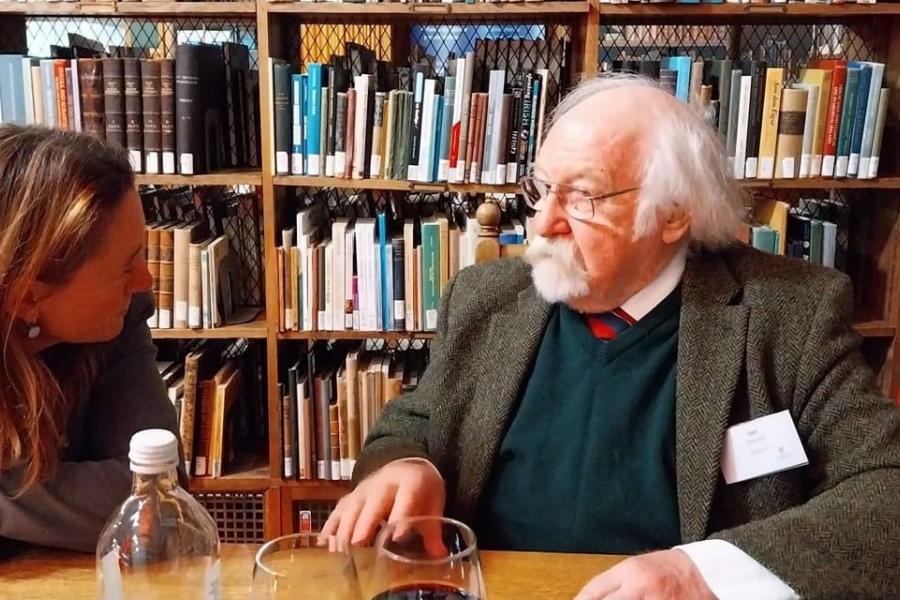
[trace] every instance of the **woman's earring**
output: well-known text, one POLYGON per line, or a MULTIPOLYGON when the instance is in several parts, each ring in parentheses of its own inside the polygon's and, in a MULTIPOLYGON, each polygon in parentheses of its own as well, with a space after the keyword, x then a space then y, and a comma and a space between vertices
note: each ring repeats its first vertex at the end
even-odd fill
POLYGON ((37 338, 40 334, 41 330, 40 326, 36 323, 32 323, 28 328, 27 335, 29 339, 33 339, 37 338))

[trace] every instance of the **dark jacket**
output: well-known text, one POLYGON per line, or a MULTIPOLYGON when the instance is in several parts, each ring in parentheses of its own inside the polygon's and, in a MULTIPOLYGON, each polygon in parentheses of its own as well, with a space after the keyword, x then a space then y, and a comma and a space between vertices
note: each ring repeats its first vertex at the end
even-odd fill
POLYGON ((101 369, 89 393, 73 408, 68 429, 68 444, 64 451, 63 459, 50 479, 34 486, 17 498, 11 498, 18 488, 19 474, 15 471, 0 472, 0 537, 36 544, 93 552, 102 527, 108 518, 129 493, 131 478, 127 457, 130 438, 137 431, 150 428, 164 428, 177 433, 175 413, 155 364, 156 349, 145 321, 153 309, 153 299, 149 294, 143 293, 134 296, 121 333, 116 339, 101 346, 101 369))
MULTIPOLYGON (((896 405, 881 395, 858 350, 860 338, 850 327, 851 285, 845 274, 792 259, 770 256, 742 246, 715 253, 699 253, 690 257, 683 277, 676 388, 676 472, 682 541, 721 538, 742 549, 807 598, 895 598, 900 584, 900 413, 896 405), (728 426, 786 409, 790 411, 809 458, 809 466, 726 486, 719 470, 723 437, 728 426)), ((372 431, 354 473, 355 483, 392 459, 419 455, 434 461, 447 482, 448 514, 473 523, 493 462, 539 346, 550 309, 532 287, 529 267, 517 259, 462 270, 444 295, 430 366, 415 391, 392 401, 372 431)))

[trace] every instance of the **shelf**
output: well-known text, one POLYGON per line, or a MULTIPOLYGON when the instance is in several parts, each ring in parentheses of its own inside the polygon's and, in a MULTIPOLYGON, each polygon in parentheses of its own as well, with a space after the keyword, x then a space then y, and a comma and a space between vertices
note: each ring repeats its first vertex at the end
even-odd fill
POLYGON ((853 328, 862 336, 866 338, 889 338, 895 335, 896 327, 887 322, 878 320, 874 321, 860 322, 853 324, 853 328))
POLYGON ((396 340, 411 340, 415 339, 426 340, 434 339, 436 332, 428 331, 402 332, 394 331, 367 331, 345 330, 343 331, 290 331, 277 333, 278 339, 285 340, 328 340, 337 339, 356 340, 373 339, 396 340))
POLYGON ((267 13, 285 13, 316 16, 348 15, 358 16, 406 16, 412 18, 419 18, 431 16, 452 17, 492 17, 515 18, 550 15, 576 15, 588 13, 589 7, 586 1, 575 0, 571 1, 503 2, 482 2, 471 4, 459 2, 450 3, 436 2, 384 2, 370 3, 336 2, 267 2, 267 13))
POLYGON ((256 16, 256 2, 178 2, 155 0, 128 2, 74 2, 70 1, 48 2, 12 2, 4 0, 0 2, 0 13, 30 15, 105 16, 109 15, 124 16, 214 16, 256 16))
POLYGON ((852 178, 836 179, 820 178, 786 179, 774 179, 770 180, 748 179, 739 180, 740 187, 749 188, 800 189, 900 189, 900 177, 885 177, 873 179, 858 179, 852 178))
POLYGON ((262 181, 261 171, 252 169, 232 170, 206 174, 190 175, 136 174, 135 180, 138 185, 192 185, 196 186, 261 185, 262 181))
POLYGON ((502 185, 460 184, 436 183, 422 183, 403 180, 381 179, 350 179, 331 177, 319 177, 288 175, 279 175, 274 178, 275 186, 328 187, 344 189, 357 189, 388 190, 437 193, 446 191, 462 193, 501 193, 514 194, 520 192, 519 185, 502 185))
POLYGON ((253 338, 258 339, 265 338, 267 334, 267 326, 264 314, 253 321, 248 323, 227 326, 211 329, 167 329, 151 328, 151 334, 154 339, 219 339, 242 338, 253 338))
POLYGON ((849 18, 861 18, 875 16, 900 15, 900 4, 888 2, 880 3, 874 4, 863 4, 847 3, 838 5, 797 3, 783 4, 734 4, 730 3, 718 4, 679 4, 675 3, 653 4, 599 4, 601 23, 612 17, 618 18, 667 19, 675 18, 684 19, 696 18, 705 19, 723 19, 728 17, 745 19, 754 17, 763 18, 770 17, 841 20, 849 18))

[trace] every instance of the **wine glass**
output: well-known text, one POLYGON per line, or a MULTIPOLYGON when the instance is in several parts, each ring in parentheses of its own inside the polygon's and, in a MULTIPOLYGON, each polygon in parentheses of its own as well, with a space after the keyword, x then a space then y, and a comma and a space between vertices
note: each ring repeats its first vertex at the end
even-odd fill
POLYGON ((360 600, 361 596, 356 569, 348 544, 331 536, 309 533, 289 535, 274 539, 263 545, 257 553, 254 565, 250 600, 360 600))
POLYGON ((375 556, 368 588, 373 592, 372 600, 485 600, 486 596, 474 531, 460 521, 442 517, 410 517, 385 526, 375 538, 375 556))

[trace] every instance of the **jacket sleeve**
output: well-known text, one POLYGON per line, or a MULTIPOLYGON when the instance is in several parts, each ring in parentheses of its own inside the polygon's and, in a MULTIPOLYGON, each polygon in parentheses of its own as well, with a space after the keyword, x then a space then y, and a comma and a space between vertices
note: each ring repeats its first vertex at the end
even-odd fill
POLYGON ((730 542, 764 565, 804 598, 893 598, 900 583, 900 489, 900 412, 895 404, 877 392, 871 373, 858 351, 859 336, 850 330, 851 290, 847 277, 837 277, 822 292, 799 362, 792 412, 810 461, 808 478, 812 491, 806 503, 767 518, 716 533, 713 537, 730 542))
POLYGON ((143 294, 135 296, 121 335, 110 344, 108 357, 92 388, 87 413, 86 454, 91 460, 61 463, 49 479, 31 487, 24 494, 14 497, 19 479, 15 473, 4 473, 0 481, 0 536, 31 543, 90 552, 94 551, 100 531, 111 514, 129 493, 131 478, 127 457, 130 438, 137 431, 149 428, 164 428, 177 433, 174 409, 168 398, 154 361, 156 350, 145 322, 153 305, 152 300, 143 294))
POLYGON ((400 396, 388 403, 367 437, 365 445, 353 471, 352 482, 354 487, 369 475, 393 460, 413 457, 426 459, 434 464, 434 458, 429 456, 427 440, 432 404, 442 386, 445 379, 452 377, 443 351, 444 341, 448 331, 448 315, 452 308, 452 292, 461 273, 450 281, 442 297, 435 338, 430 345, 430 361, 416 389, 400 396))

